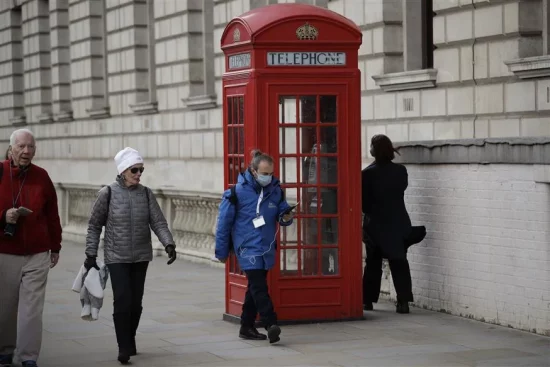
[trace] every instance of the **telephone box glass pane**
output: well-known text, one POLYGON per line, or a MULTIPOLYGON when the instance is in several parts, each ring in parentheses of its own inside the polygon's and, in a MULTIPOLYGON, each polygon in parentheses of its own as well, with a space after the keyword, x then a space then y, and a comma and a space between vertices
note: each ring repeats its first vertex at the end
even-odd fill
POLYGON ((298 245, 298 223, 300 219, 294 218, 293 224, 289 226, 281 226, 281 239, 280 243, 282 247, 286 246, 290 246, 295 247, 298 245))
POLYGON ((238 98, 238 110, 239 108, 238 123, 240 124, 244 124, 244 97, 242 96, 238 98))
POLYGON ((316 218, 302 218, 301 225, 302 231, 302 235, 301 240, 303 246, 318 246, 320 243, 319 238, 318 225, 320 219, 316 218))
POLYGON ((296 96, 284 96, 279 98, 279 123, 283 124, 288 123, 286 124, 297 123, 296 114, 296 96))
POLYGON ((298 253, 297 249, 281 249, 280 254, 280 264, 281 274, 289 276, 290 275, 297 275, 298 271, 298 253))
POLYGON ((298 189, 296 188, 284 188, 285 199, 290 206, 291 206, 295 205, 298 201, 298 189))
POLYGON ((313 95, 314 96, 304 96, 300 97, 300 123, 317 123, 317 96, 313 95))
POLYGON ((338 245, 338 218, 320 218, 321 228, 321 240, 323 245, 338 245))
POLYGON ((320 184, 337 184, 338 182, 337 159, 337 157, 325 157, 321 156, 320 158, 315 158, 315 160, 318 160, 320 164, 320 184))
POLYGON ((300 127, 301 145, 301 149, 300 149, 302 154, 314 154, 314 147, 317 140, 317 127, 300 127))
POLYGON ((280 158, 280 172, 281 176, 280 179, 282 183, 289 184, 297 182, 297 158, 280 158))
POLYGON ((307 276, 311 276, 318 275, 318 249, 302 249, 302 263, 301 265, 302 275, 307 276))
POLYGON ((295 128, 280 128, 279 131, 279 150, 280 154, 296 154, 297 132, 299 131, 295 128))
POLYGON ((321 145, 321 154, 328 154, 337 153, 337 126, 322 126, 320 129, 320 139, 321 145))
POLYGON ((320 96, 320 123, 337 123, 337 96, 320 96))
POLYGON ((299 207, 300 213, 308 215, 314 215, 318 213, 317 208, 317 196, 318 191, 317 187, 307 187, 301 189, 301 198, 299 207))
POLYGON ((321 269, 323 275, 339 275, 338 256, 338 249, 334 248, 326 248, 321 250, 322 252, 322 259, 321 269))
POLYGON ((321 214, 338 214, 338 196, 337 189, 332 187, 322 187, 320 191, 321 191, 321 214))

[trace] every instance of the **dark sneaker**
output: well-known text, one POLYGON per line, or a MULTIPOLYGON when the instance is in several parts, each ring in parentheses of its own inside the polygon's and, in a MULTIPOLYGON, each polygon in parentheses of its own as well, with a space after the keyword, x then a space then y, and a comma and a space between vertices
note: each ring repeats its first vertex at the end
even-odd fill
POLYGON ((373 304, 372 302, 368 302, 363 305, 363 310, 368 311, 373 311, 373 304))
POLYGON ((130 358, 130 356, 129 351, 121 350, 119 348, 118 361, 122 364, 126 364, 129 362, 130 358))
POLYGON ((23 361, 22 363, 22 367, 38 367, 35 361, 23 361))
POLYGON ((408 302, 397 302, 396 305, 396 312, 402 314, 406 314, 410 313, 409 306, 408 302))
POLYGON ((243 339, 252 340, 266 340, 267 336, 264 334, 259 333, 257 329, 254 327, 249 327, 241 326, 239 333, 239 337, 243 339))
POLYGON ((9 354, 11 355, 0 355, 0 367, 11 367, 13 360, 13 355, 9 354))
POLYGON ((267 330, 267 332, 270 344, 276 343, 276 342, 280 341, 280 337, 281 331, 280 327, 277 325, 271 325, 267 330))

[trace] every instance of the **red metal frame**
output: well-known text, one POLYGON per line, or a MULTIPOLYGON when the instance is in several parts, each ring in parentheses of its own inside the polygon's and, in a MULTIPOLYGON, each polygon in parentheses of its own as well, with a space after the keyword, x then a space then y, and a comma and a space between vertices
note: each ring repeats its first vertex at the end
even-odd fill
MULTIPOLYGON (((222 48, 226 56, 226 72, 223 77, 224 93, 224 180, 226 189, 235 183, 232 162, 236 159, 247 167, 250 149, 259 148, 273 155, 276 162, 276 172, 281 179, 289 201, 301 201, 295 223, 292 227, 281 228, 278 246, 278 263, 269 275, 270 292, 280 321, 322 321, 362 318, 362 304, 361 287, 362 265, 360 186, 361 157, 360 96, 360 73, 358 69, 358 49, 361 42, 361 32, 352 22, 325 9, 301 4, 280 4, 254 10, 231 21, 226 28, 222 37, 222 48), (267 65, 267 53, 272 51, 325 51, 346 53, 346 66, 283 66, 271 67, 267 65), (296 29, 306 22, 317 25, 319 32, 319 40, 296 40, 296 29), (283 122, 279 112, 279 99, 291 95, 287 101, 292 105, 297 119, 293 123, 283 122), (250 65, 229 70, 229 56, 248 53, 250 57, 250 65), (322 121, 323 106, 332 98, 336 99, 333 121, 322 121), (240 134, 234 139, 234 129, 244 129, 244 150, 235 148, 235 140, 240 148, 240 134), (314 182, 304 182, 306 168, 315 164, 314 182), (244 113, 235 115, 233 101, 244 101, 244 113), (293 161, 295 179, 290 183, 285 166, 293 161), (330 140, 336 141, 336 152, 325 152, 323 145, 330 140), (335 260, 334 274, 323 260, 323 253, 335 260), (293 147, 279 137, 289 133, 294 134, 295 142, 293 147), (323 233, 322 223, 331 225, 331 232, 323 233), (328 203, 335 200, 338 205, 327 212, 328 203), (306 158, 313 162, 308 166, 301 167, 306 158), (302 109, 315 101, 315 108, 302 109), (301 115, 308 111, 310 115, 307 121, 301 115), (235 117, 240 124, 233 124, 235 117)), ((226 265, 226 315, 239 317, 246 288, 246 281, 233 257, 226 265)))

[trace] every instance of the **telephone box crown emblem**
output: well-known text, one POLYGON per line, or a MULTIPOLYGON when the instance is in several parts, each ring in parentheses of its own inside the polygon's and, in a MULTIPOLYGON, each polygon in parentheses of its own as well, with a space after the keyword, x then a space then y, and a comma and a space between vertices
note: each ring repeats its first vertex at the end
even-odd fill
POLYGON ((236 28, 233 33, 233 42, 239 42, 240 40, 240 30, 237 28, 236 28))
POLYGON ((306 23, 298 28, 297 27, 296 34, 298 39, 301 40, 316 40, 318 36, 318 30, 312 25, 306 22, 306 23))

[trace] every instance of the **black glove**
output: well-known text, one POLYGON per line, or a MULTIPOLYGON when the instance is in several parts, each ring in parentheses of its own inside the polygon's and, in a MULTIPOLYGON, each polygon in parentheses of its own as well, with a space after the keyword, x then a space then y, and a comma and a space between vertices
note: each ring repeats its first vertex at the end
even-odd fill
POLYGON ((169 265, 173 263, 176 260, 177 254, 175 250, 175 246, 173 245, 167 245, 165 248, 165 250, 169 257, 170 258, 168 262, 166 263, 169 265))
POLYGON ((100 270, 96 262, 96 257, 87 257, 84 263, 84 266, 88 272, 91 268, 94 268, 99 271, 100 270))

